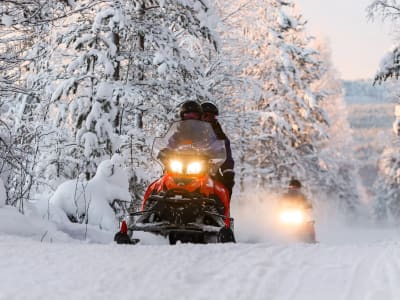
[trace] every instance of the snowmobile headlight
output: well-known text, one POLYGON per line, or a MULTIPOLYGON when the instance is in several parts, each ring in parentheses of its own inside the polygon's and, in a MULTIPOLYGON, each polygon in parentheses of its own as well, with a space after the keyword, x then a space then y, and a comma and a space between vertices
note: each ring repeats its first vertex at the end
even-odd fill
POLYGON ((170 163, 170 167, 172 172, 177 173, 183 173, 183 163, 177 160, 172 160, 170 163))
POLYGON ((304 222, 304 215, 302 211, 300 210, 288 210, 286 211, 282 211, 280 214, 280 221, 285 224, 294 224, 298 225, 304 222))
POLYGON ((187 165, 187 174, 191 175, 192 174, 199 174, 202 170, 202 163, 198 161, 194 161, 196 162, 192 162, 187 165))

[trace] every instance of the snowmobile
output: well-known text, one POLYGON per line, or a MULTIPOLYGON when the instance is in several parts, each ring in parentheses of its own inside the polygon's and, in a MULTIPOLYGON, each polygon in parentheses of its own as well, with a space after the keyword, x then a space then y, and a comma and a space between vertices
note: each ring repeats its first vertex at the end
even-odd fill
POLYGON ((230 216, 230 204, 229 193, 223 184, 212 178, 226 158, 225 144, 223 140, 218 140, 210 123, 197 120, 185 120, 173 123, 165 136, 154 140, 152 151, 152 157, 161 164, 164 172, 162 177, 150 184, 145 193, 140 212, 131 212, 121 224, 120 230, 115 236, 114 240, 118 243, 136 244, 139 240, 134 238, 136 232, 146 232, 163 236, 168 239, 170 244, 175 244, 179 241, 183 243, 216 243, 235 242, 233 227, 234 220, 230 216))
POLYGON ((315 221, 313 220, 311 211, 312 209, 310 205, 302 205, 298 203, 282 202, 284 203, 279 204, 277 214, 278 220, 277 220, 280 232, 290 239, 307 243, 316 243, 315 226, 314 228, 315 221))

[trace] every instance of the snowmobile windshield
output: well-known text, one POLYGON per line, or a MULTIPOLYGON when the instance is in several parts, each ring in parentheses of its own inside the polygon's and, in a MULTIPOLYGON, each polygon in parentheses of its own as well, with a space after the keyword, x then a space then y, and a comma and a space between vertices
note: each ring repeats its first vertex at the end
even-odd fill
POLYGON ((197 120, 183 120, 172 124, 167 133, 163 137, 155 138, 153 145, 152 153, 152 157, 164 164, 163 160, 168 156, 174 155, 185 156, 196 156, 206 158, 215 168, 219 168, 226 159, 225 141, 218 139, 210 123, 197 120))

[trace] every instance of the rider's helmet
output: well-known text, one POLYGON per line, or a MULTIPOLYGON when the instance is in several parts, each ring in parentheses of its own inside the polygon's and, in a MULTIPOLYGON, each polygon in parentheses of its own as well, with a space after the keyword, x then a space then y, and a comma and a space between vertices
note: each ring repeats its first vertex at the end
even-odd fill
POLYGON ((204 121, 211 122, 217 118, 215 117, 219 115, 218 107, 217 109, 216 105, 210 102, 205 102, 201 104, 201 106, 203 110, 203 114, 202 118, 204 121))
POLYGON ((202 115, 202 108, 200 104, 198 102, 194 101, 186 101, 181 105, 180 112, 180 116, 182 120, 186 120, 191 119, 200 120, 202 115))
POLYGON ((297 190, 301 189, 302 185, 300 181, 296 179, 291 179, 289 183, 289 190, 297 190))

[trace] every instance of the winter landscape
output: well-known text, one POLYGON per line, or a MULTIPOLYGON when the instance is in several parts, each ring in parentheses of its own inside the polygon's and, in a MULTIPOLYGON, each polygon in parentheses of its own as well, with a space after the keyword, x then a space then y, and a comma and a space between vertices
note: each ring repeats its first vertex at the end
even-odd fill
MULTIPOLYGON (((306 12, 321 5, 318 1, 303 0, 1 0, 0 10, 0 299, 165 299, 394 300, 400 299, 400 105, 398 85, 400 46, 383 49, 370 74, 353 76, 337 66, 334 39, 328 42, 323 33, 313 33, 306 12), (287 195, 303 196, 304 206, 288 209, 282 204, 287 195), (189 142, 182 128, 189 128, 189 142)), ((390 23, 393 41, 399 39, 400 0, 366 0, 358 13, 371 27, 390 23)), ((377 43, 372 35, 369 39, 372 49, 377 43)))

